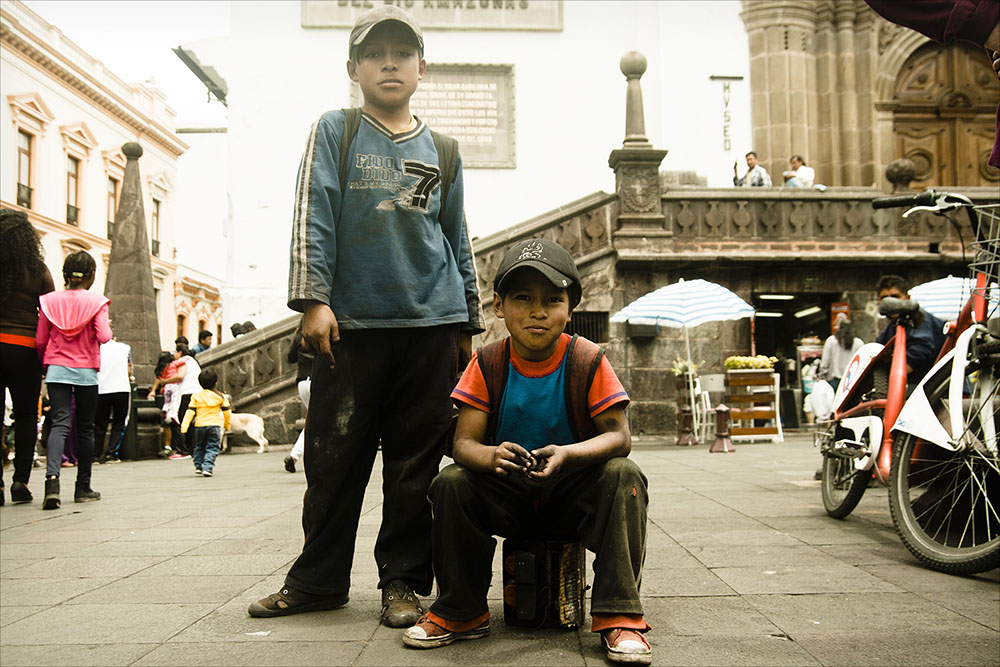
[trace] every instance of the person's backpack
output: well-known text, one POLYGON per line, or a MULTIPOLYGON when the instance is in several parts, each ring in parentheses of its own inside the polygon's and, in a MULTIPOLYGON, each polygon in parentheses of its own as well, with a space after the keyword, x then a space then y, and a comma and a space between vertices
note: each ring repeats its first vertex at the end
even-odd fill
MULTIPOLYGON (((597 345, 574 334, 568 344, 565 361, 564 380, 565 399, 568 419, 575 438, 579 442, 597 436, 597 430, 589 414, 587 397, 597 371, 605 352, 597 345)), ((500 405, 508 374, 510 362, 510 337, 485 345, 478 350, 478 364, 486 383, 490 399, 490 406, 486 434, 487 444, 494 444, 500 405)))
MULTIPOLYGON (((441 134, 431 129, 431 134, 434 145, 439 157, 439 167, 441 171, 441 206, 439 215, 443 215, 448 194, 457 174, 458 158, 458 144, 457 140, 449 136, 441 134)), ((350 151, 351 144, 360 127, 361 117, 361 108, 346 108, 342 110, 345 115, 345 125, 340 147, 340 157, 338 169, 342 193, 346 185, 346 175, 349 167, 350 151)))

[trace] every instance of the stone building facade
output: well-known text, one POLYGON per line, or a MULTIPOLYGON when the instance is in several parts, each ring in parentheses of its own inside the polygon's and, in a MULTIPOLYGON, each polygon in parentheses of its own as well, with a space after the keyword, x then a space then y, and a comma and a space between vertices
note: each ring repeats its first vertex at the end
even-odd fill
POLYGON ((751 118, 754 147, 777 184, 791 154, 801 154, 817 171, 817 182, 835 186, 882 187, 884 170, 892 160, 903 157, 915 162, 918 174, 912 186, 1000 186, 1000 170, 986 164, 993 141, 1000 88, 982 49, 958 43, 944 48, 920 34, 883 20, 861 0, 743 0, 742 17, 749 37, 751 118))
POLYGON ((126 160, 121 147, 127 142, 139 142, 143 147, 141 190, 162 348, 170 346, 175 336, 175 308, 203 309, 213 330, 221 321, 218 279, 198 274, 208 291, 185 296, 183 290, 188 271, 178 268, 174 260, 178 240, 175 236, 176 177, 177 161, 188 147, 174 132, 174 114, 161 91, 147 84, 127 84, 22 3, 5 1, 0 9, 0 83, 3 99, 0 103, 0 206, 24 211, 41 236, 46 262, 59 289, 63 258, 72 251, 87 250, 98 263, 94 290, 104 291, 116 215, 124 183, 126 160))

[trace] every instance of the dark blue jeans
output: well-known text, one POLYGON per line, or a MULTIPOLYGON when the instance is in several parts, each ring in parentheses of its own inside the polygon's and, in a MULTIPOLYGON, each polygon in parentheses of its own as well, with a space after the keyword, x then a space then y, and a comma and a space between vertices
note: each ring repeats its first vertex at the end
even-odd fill
POLYGON ((221 437, 221 426, 207 426, 205 427, 192 427, 194 431, 195 446, 192 457, 195 470, 210 471, 214 470, 215 460, 220 451, 221 437))

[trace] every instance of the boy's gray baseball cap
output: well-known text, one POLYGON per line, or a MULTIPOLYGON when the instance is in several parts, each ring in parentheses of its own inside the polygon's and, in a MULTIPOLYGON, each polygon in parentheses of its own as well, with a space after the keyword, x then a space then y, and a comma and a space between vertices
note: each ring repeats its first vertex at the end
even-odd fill
POLYGON ((516 268, 531 267, 543 274, 554 285, 568 290, 571 308, 575 307, 581 299, 582 288, 576 264, 571 255, 561 245, 546 239, 527 239, 515 243, 507 252, 501 261, 494 280, 494 291, 501 294, 503 285, 516 268))
POLYGON ((412 15, 396 5, 385 4, 379 6, 364 13, 358 17, 350 35, 349 48, 349 55, 353 56, 354 49, 361 45, 372 29, 377 25, 385 21, 396 21, 405 25, 412 31, 415 36, 421 55, 424 51, 424 43, 421 29, 412 15))

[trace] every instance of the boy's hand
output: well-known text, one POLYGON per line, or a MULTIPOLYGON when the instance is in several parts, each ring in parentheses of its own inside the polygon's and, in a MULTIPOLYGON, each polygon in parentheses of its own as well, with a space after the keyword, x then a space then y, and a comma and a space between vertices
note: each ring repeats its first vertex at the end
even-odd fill
POLYGON ((338 322, 331 308, 326 304, 314 301, 305 306, 302 327, 302 337, 304 346, 311 351, 328 361, 331 368, 335 367, 336 363, 333 355, 333 347, 340 339, 338 322))
POLYGON ((518 444, 510 442, 503 442, 494 449, 493 464, 494 472, 500 476, 508 476, 513 473, 525 474, 535 463, 534 459, 530 453, 518 444))
POLYGON ((555 477, 561 469, 566 459, 565 449, 559 446, 550 444, 545 447, 537 449, 532 452, 537 464, 526 474, 529 480, 547 480, 555 477))

